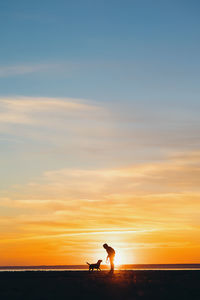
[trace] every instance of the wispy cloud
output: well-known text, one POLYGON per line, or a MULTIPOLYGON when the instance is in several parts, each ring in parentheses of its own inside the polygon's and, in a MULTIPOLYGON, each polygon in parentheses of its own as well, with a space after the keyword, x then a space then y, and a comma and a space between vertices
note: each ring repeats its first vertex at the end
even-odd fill
POLYGON ((199 226, 197 213, 199 210, 199 172, 200 156, 198 152, 192 153, 180 154, 180 159, 177 154, 170 157, 164 162, 154 164, 142 164, 124 168, 112 169, 94 169, 96 170, 64 169, 45 172, 43 176, 25 185, 16 185, 10 188, 7 194, 4 190, 4 197, 1 198, 1 205, 8 208, 15 207, 31 210, 32 216, 21 216, 20 222, 28 222, 31 226, 49 228, 47 227, 60 228, 61 232, 65 228, 81 228, 86 221, 88 228, 94 228, 93 221, 95 217, 95 228, 100 228, 106 224, 110 229, 119 226, 133 229, 133 225, 137 230, 142 227, 153 228, 163 228, 163 230, 174 228, 181 230, 182 226, 189 228, 199 226), (109 217, 112 210, 112 218, 109 217))
POLYGON ((199 132, 196 119, 191 122, 189 117, 184 113, 175 120, 169 111, 170 118, 165 114, 161 114, 155 111, 149 110, 144 112, 140 109, 126 106, 122 109, 119 107, 113 107, 106 103, 99 103, 95 101, 90 101, 82 99, 65 98, 33 97, 0 97, 0 115, 1 133, 6 134, 10 137, 16 138, 24 140, 24 149, 29 147, 30 140, 39 144, 43 143, 43 147, 42 151, 49 155, 59 156, 71 155, 71 161, 76 161, 83 158, 88 164, 93 158, 93 164, 120 165, 134 163, 138 160, 151 160, 153 161, 162 159, 169 151, 173 153, 176 151, 192 149, 198 149, 199 145, 199 132), (178 124, 175 127, 171 124, 178 124), (44 146, 46 142, 47 147, 44 146))
POLYGON ((29 124, 31 123, 36 124, 40 123, 41 124, 45 117, 46 122, 51 117, 53 113, 54 118, 56 117, 55 113, 58 114, 58 117, 64 116, 68 117, 73 116, 80 116, 82 114, 94 113, 101 109, 97 105, 85 101, 80 99, 64 98, 26 97, 16 97, 8 98, 0 98, 0 107, 1 111, 0 116, 0 122, 9 123, 16 123, 29 124))
POLYGON ((199 152, 190 152, 190 155, 186 154, 180 154, 180 159, 178 154, 170 156, 164 161, 153 163, 140 164, 129 166, 130 167, 107 169, 78 169, 70 168, 44 172, 43 176, 38 178, 38 180, 29 184, 29 188, 39 190, 42 196, 44 190, 57 195, 58 197, 62 194, 65 194, 65 197, 69 197, 81 199, 93 200, 104 199, 104 200, 119 199, 124 196, 130 198, 134 196, 145 196, 153 195, 170 197, 170 195, 176 195, 186 193, 199 193, 200 163, 200 156, 199 152), (79 187, 77 191, 77 183, 79 187))
POLYGON ((49 70, 58 68, 59 66, 59 64, 44 64, 40 63, 42 64, 22 64, 16 65, 0 66, 0 76, 1 78, 6 77, 21 75, 34 73, 41 72, 45 72, 49 70))
POLYGON ((88 111, 97 110, 98 108, 97 103, 96 105, 87 103, 86 100, 77 99, 71 98, 58 98, 36 97, 29 97, 20 96, 16 97, 12 97, 8 98, 6 97, 0 98, 0 103, 3 108, 9 110, 25 112, 36 111, 45 111, 53 110, 66 109, 72 111, 88 111))

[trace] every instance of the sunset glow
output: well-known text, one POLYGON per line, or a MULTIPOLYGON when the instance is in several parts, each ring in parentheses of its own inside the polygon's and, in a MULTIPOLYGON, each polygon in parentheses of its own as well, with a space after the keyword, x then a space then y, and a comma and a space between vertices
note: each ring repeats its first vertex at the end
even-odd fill
POLYGON ((136 1, 128 1, 120 6, 114 1, 110 1, 104 6, 101 1, 83 1, 78 4, 72 1, 61 1, 60 5, 52 3, 44 6, 36 0, 30 8, 26 2, 13 5, 2 5, 1 19, 3 32, 1 44, 0 79, 0 232, 0 265, 80 265, 102 259, 104 265, 107 254, 102 244, 107 243, 116 250, 115 264, 180 263, 200 263, 200 136, 199 39, 199 20, 197 3, 181 5, 173 2, 164 4, 136 1), (196 29, 190 27, 194 21, 196 29))
MULTIPOLYGON (((127 258, 125 254, 126 253, 121 252, 123 251, 118 250, 116 256, 115 255, 115 259, 114 261, 116 266, 119 266, 127 263, 127 258)), ((134 263, 133 261, 130 262, 134 263)))

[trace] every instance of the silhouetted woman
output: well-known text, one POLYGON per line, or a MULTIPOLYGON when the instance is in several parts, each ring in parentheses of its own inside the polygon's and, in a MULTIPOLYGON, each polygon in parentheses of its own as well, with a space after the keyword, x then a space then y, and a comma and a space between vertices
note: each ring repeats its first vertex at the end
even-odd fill
POLYGON ((107 262, 109 258, 110 264, 110 269, 111 267, 110 271, 114 271, 114 264, 115 250, 111 247, 109 246, 105 243, 103 246, 107 252, 108 253, 106 261, 107 262))

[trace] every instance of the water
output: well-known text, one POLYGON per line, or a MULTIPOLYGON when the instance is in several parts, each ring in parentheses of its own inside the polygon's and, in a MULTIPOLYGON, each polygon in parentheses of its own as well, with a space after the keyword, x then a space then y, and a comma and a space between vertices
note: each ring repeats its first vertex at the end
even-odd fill
MULTIPOLYGON (((128 264, 130 265, 125 265, 115 266, 116 271, 117 270, 200 270, 200 264, 128 264)), ((88 270, 88 266, 86 265, 64 265, 62 266, 0 266, 0 272, 11 271, 63 271, 84 271, 88 270)), ((101 268, 103 270, 108 270, 110 266, 102 265, 101 268)))

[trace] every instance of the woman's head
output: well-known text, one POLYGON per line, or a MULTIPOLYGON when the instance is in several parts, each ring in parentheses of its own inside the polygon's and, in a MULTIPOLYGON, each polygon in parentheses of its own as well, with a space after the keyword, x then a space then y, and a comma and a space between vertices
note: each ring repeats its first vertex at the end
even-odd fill
POLYGON ((105 244, 103 244, 103 246, 105 249, 109 247, 108 246, 105 242, 105 244))

